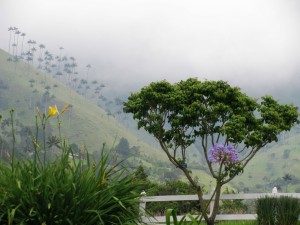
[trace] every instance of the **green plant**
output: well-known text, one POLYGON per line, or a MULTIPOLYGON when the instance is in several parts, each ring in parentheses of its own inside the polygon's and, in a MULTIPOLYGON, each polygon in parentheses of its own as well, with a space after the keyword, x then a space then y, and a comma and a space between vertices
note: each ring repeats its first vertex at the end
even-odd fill
POLYGON ((300 205, 299 200, 294 198, 288 197, 284 196, 286 197, 275 198, 277 197, 265 197, 257 200, 256 204, 257 210, 257 220, 259 225, 295 225, 298 223, 298 219, 300 212, 300 205))
MULTIPOLYGON (((0 163, 0 224, 63 224, 133 224, 139 223, 139 192, 136 192, 137 186, 133 181, 133 175, 129 173, 126 169, 119 166, 121 164, 112 164, 110 158, 110 151, 102 152, 100 162, 91 161, 87 152, 85 160, 75 157, 70 146, 67 145, 65 141, 61 141, 61 154, 57 156, 56 160, 46 163, 44 156, 42 161, 37 153, 41 150, 43 154, 46 150, 46 145, 35 143, 35 155, 34 159, 14 160, 13 167, 8 163, 0 163)), ((56 108, 50 108, 48 115, 40 115, 45 119, 45 123, 50 118, 59 113, 57 109, 53 111, 56 108)))
POLYGON ((300 203, 299 199, 294 198, 285 196, 286 197, 281 197, 278 199, 277 208, 278 212, 277 216, 278 220, 278 224, 283 225, 295 225, 297 224, 300 213, 300 203))
POLYGON ((198 225, 200 224, 199 219, 200 216, 194 217, 189 213, 185 215, 178 221, 177 218, 177 214, 175 210, 173 209, 167 209, 166 214, 166 225, 172 225, 170 224, 179 225, 187 225, 185 224, 194 225, 198 225), (171 218, 173 219, 173 223, 171 222, 171 218))
POLYGON ((275 223, 275 208, 276 210, 275 204, 276 198, 266 197, 265 198, 261 198, 256 201, 257 220, 259 225, 274 225, 275 223))

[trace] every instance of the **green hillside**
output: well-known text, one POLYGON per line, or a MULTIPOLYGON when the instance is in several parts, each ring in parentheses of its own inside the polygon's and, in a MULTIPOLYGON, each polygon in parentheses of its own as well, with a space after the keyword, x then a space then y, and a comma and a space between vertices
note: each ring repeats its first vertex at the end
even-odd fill
MULTIPOLYGON (((67 103, 73 105, 67 112, 63 114, 62 125, 62 133, 67 139, 70 144, 75 143, 79 146, 86 145, 89 152, 100 151, 104 142, 109 147, 116 146, 121 138, 127 139, 131 147, 134 146, 138 148, 143 158, 150 158, 154 161, 158 159, 165 161, 166 158, 161 151, 146 144, 133 135, 111 116, 107 115, 105 111, 83 96, 78 94, 57 79, 55 79, 48 74, 42 72, 22 61, 14 62, 6 60, 10 57, 7 53, 0 49, 0 113, 3 117, 2 122, 9 117, 9 110, 14 108, 15 114, 15 120, 19 121, 25 126, 33 126, 37 107, 43 112, 48 112, 48 106, 56 105, 60 111, 67 103)), ((57 121, 53 119, 52 127, 54 133, 56 129, 57 121)), ((8 135, 1 135, 4 137, 8 135)))
POLYGON ((279 187, 280 192, 300 192, 300 133, 295 131, 292 136, 288 137, 282 137, 282 139, 271 147, 267 149, 262 150, 247 166, 245 172, 240 176, 236 178, 232 184, 239 187, 240 190, 242 190, 254 192, 254 191, 261 192, 271 192, 272 188, 275 186, 279 187), (289 174, 290 179, 285 180, 282 178, 289 174))

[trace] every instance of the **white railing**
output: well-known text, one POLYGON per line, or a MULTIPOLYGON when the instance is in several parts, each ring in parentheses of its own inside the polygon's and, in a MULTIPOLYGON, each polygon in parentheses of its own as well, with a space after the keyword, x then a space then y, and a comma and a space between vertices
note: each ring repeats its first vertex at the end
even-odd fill
MULTIPOLYGON (((164 196, 157 196, 141 197, 140 207, 140 211, 144 216, 142 216, 143 222, 148 223, 161 223, 165 222, 165 216, 161 216, 149 217, 145 216, 146 202, 158 202, 181 201, 198 201, 197 195, 166 195, 164 196)), ((268 196, 271 197, 290 196, 288 197, 300 198, 300 193, 250 193, 248 194, 224 194, 220 196, 220 200, 235 200, 239 199, 246 200, 254 200, 259 198, 268 196)), ((256 220, 258 214, 220 214, 216 216, 216 220, 256 220)), ((203 195, 204 200, 209 200, 211 197, 211 195, 203 195)), ((213 199, 210 204, 210 211, 214 204, 213 199)), ((181 216, 176 217, 180 220, 183 217, 181 216)))

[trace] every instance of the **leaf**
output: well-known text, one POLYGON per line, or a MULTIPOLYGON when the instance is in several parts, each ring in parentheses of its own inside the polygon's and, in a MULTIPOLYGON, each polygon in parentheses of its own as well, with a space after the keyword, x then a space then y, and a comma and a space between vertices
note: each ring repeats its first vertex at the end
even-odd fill
POLYGON ((177 214, 175 210, 173 209, 167 209, 166 214, 166 225, 171 225, 171 216, 173 217, 173 221, 174 225, 179 225, 177 218, 177 214))

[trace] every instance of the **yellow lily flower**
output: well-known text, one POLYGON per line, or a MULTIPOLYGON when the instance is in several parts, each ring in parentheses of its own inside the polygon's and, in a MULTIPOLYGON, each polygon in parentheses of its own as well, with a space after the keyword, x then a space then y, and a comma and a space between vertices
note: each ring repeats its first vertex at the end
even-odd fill
POLYGON ((59 113, 59 112, 56 105, 54 107, 50 106, 49 107, 48 118, 53 116, 59 113))

